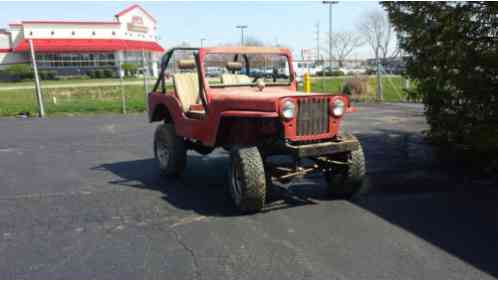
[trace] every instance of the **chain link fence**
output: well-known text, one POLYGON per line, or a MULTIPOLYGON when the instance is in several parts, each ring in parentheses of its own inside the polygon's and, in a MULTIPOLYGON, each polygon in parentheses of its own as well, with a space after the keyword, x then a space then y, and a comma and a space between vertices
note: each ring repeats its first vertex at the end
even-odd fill
POLYGON ((159 58, 143 52, 137 52, 124 55, 106 54, 37 54, 34 61, 27 53, 22 59, 16 58, 15 62, 9 62, 4 59, 0 66, 0 116, 20 116, 24 117, 60 114, 68 114, 108 112, 124 113, 135 112, 142 112, 146 110, 146 95, 154 86, 159 67, 159 58), (37 91, 37 79, 40 86, 37 91))

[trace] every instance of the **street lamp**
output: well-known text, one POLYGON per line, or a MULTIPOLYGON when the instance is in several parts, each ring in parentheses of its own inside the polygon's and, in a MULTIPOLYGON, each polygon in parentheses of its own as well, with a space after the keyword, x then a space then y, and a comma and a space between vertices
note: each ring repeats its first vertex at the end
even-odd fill
POLYGON ((204 42, 208 39, 204 38, 201 38, 200 41, 200 46, 201 48, 204 46, 204 42))
POLYGON ((244 46, 244 29, 245 29, 249 26, 245 25, 238 25, 235 27, 241 30, 241 46, 244 46))
POLYGON ((324 1, 321 3, 326 4, 330 5, 329 6, 329 66, 331 72, 332 70, 332 7, 333 5, 338 3, 338 1, 324 1))

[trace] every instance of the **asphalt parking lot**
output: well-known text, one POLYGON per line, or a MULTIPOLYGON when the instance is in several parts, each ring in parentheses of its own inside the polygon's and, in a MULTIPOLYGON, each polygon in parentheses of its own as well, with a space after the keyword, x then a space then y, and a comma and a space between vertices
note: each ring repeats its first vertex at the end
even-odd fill
POLYGON ((225 194, 224 184, 228 158, 225 152, 217 151, 208 157, 189 152, 187 171, 181 179, 165 179, 160 177, 153 158, 152 137, 155 125, 146 123, 144 115, 114 116, 58 117, 43 120, 3 118, 0 123, 0 279, 58 278, 99 279, 211 278, 289 279, 298 278, 365 278, 466 279, 498 277, 498 192, 493 183, 466 176, 464 171, 437 160, 430 146, 424 143, 421 132, 427 128, 420 105, 359 105, 359 112, 348 116, 345 128, 358 135, 364 146, 368 168, 368 183, 359 195, 350 201, 325 197, 323 182, 318 178, 305 179, 280 188, 266 209, 259 214, 240 216, 232 207, 225 194))

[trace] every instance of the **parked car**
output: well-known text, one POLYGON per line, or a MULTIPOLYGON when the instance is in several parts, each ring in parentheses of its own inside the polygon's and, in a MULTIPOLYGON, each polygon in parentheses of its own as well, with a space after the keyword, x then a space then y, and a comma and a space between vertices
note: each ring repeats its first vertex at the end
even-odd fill
POLYGON ((227 186, 236 207, 245 212, 259 211, 264 207, 267 193, 274 181, 287 182, 294 178, 315 174, 323 174, 330 194, 350 197, 361 187, 366 171, 363 151, 360 143, 353 135, 340 133, 341 122, 346 113, 354 111, 348 97, 340 92, 331 94, 297 92, 290 51, 286 49, 253 47, 218 47, 214 48, 173 48, 164 55, 161 65, 161 74, 153 90, 148 96, 150 122, 160 122, 154 134, 154 152, 160 172, 167 176, 181 175, 184 170, 187 159, 187 149, 206 155, 220 147, 230 152, 230 163, 227 186), (275 56, 289 64, 287 78, 275 80, 258 77, 251 78, 241 72, 243 59, 245 68, 251 69, 251 60, 262 56, 275 56), (218 81, 212 81, 203 76, 209 56, 225 57, 227 73, 223 74, 218 81), (174 62, 180 71, 172 74, 175 88, 171 89, 165 87, 164 74, 169 65, 174 62), (191 54, 191 58, 171 59, 178 52, 191 54))

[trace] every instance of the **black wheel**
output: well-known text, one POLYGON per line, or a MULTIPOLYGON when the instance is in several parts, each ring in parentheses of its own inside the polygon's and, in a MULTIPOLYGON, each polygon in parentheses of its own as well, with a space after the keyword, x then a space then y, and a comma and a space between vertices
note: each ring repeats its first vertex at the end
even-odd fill
POLYGON ((160 169, 161 173, 166 176, 179 175, 183 172, 186 162, 186 153, 185 142, 183 138, 176 136, 175 129, 173 125, 169 123, 165 123, 158 126, 155 132, 154 139, 154 153, 160 169))
POLYGON ((238 209, 244 212, 256 212, 260 210, 264 207, 266 192, 266 176, 262 158, 257 147, 252 147, 244 148, 236 147, 231 149, 230 154, 231 158, 231 162, 229 178, 229 191, 235 205, 238 209))
POLYGON ((328 191, 330 195, 346 198, 350 198, 359 191, 363 184, 366 172, 366 167, 364 153, 360 144, 358 149, 345 154, 342 161, 347 161, 348 165, 343 167, 339 166, 334 171, 328 172, 325 175, 328 186, 328 191))

